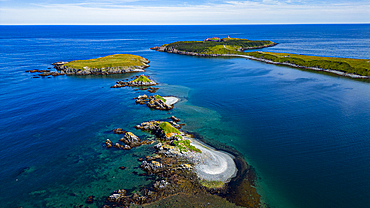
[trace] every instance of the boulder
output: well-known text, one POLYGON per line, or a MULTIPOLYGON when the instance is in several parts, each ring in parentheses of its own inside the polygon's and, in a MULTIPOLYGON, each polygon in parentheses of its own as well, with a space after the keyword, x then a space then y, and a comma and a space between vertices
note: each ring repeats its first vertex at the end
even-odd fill
POLYGON ((178 117, 172 116, 169 118, 175 122, 179 122, 181 120, 177 118, 178 117))

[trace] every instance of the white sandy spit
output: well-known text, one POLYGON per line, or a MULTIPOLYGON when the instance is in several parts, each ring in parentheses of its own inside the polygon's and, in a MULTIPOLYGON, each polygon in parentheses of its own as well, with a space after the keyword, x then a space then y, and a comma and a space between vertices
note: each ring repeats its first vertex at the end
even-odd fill
POLYGON ((187 158, 191 160, 195 164, 194 168, 199 178, 209 181, 219 181, 228 182, 232 178, 236 176, 237 170, 235 163, 232 156, 224 152, 218 151, 199 142, 195 140, 190 138, 185 138, 191 140, 191 144, 202 151, 202 153, 197 153, 189 152, 185 153, 187 158))
POLYGON ((165 103, 170 106, 171 105, 172 105, 178 102, 179 100, 179 98, 173 97, 162 97, 167 101, 165 103))

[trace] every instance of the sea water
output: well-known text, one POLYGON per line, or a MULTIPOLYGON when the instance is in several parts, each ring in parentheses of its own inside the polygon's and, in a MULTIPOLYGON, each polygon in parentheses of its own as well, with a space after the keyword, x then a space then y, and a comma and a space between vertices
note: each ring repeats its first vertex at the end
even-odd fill
POLYGON ((261 49, 265 51, 282 52, 321 56, 361 58, 370 59, 370 25, 248 25, 220 26, 0 26, 0 142, 0 207, 70 207, 85 204, 86 198, 91 195, 95 196, 95 203, 88 207, 99 207, 113 191, 122 188, 134 192, 146 185, 150 185, 150 178, 137 175, 141 172, 137 158, 153 153, 146 145, 127 151, 104 148, 106 138, 116 143, 121 136, 111 133, 114 128, 122 128, 144 138, 152 136, 132 128, 142 122, 155 119, 164 119, 174 115, 186 123, 185 130, 198 133, 209 143, 215 146, 227 145, 239 151, 256 170, 258 190, 270 207, 367 207, 370 203, 370 84, 366 81, 266 64, 241 58, 203 58, 157 52, 148 48, 180 40, 200 40, 214 36, 247 38, 253 40, 269 40, 279 43, 276 47, 261 49), (170 113, 150 110, 144 106, 136 105, 133 98, 145 93, 128 88, 111 89, 115 82, 142 73, 101 76, 62 76, 47 78, 35 78, 24 70, 48 69, 53 62, 95 58, 118 53, 130 53, 148 58, 151 62, 145 73, 160 83, 158 94, 165 96, 178 96, 180 101, 170 113), (119 166, 126 166, 126 170, 120 170, 119 166))

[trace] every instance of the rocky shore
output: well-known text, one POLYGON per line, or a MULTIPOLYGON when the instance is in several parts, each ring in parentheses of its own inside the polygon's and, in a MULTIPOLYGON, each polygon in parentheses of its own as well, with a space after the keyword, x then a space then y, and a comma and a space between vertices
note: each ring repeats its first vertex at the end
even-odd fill
POLYGON ((149 65, 139 66, 132 66, 114 67, 110 67, 94 68, 84 67, 83 69, 79 69, 73 68, 66 66, 63 65, 65 64, 58 64, 61 62, 56 62, 58 63, 53 63, 54 66, 60 73, 68 75, 99 75, 118 74, 127 73, 138 72, 142 72, 146 71, 144 69, 148 67, 149 67, 149 65))
POLYGON ((96 59, 86 60, 82 60, 67 62, 60 61, 60 62, 53 63, 55 69, 61 73, 69 75, 91 75, 89 74, 97 75, 120 74, 124 73, 137 72, 143 72, 145 68, 149 67, 150 60, 142 57, 126 54, 116 54, 96 59), (94 65, 99 61, 107 64, 100 64, 96 66, 94 65), (118 59, 122 59, 121 64, 116 62, 118 59), (135 62, 127 63, 132 59, 136 59, 135 62))
MULTIPOLYGON (((160 203, 166 203, 177 196, 185 194, 191 197, 195 197, 198 195, 216 200, 221 202, 229 207, 236 207, 235 203, 238 205, 252 207, 261 207, 259 196, 255 190, 249 186, 242 188, 243 183, 249 179, 245 178, 249 171, 249 166, 230 155, 216 150, 197 141, 194 136, 181 130, 182 125, 178 122, 181 120, 173 116, 165 121, 155 121, 143 122, 134 128, 153 134, 157 138, 154 145, 155 153, 139 159, 141 163, 139 167, 147 173, 142 176, 148 175, 155 176, 151 186, 142 188, 139 192, 129 193, 127 190, 121 189, 114 192, 107 198, 104 208, 123 207, 128 207, 133 204, 151 206, 151 204, 160 200, 165 200, 160 203), (223 201, 221 197, 227 196, 233 189, 234 197, 245 197, 254 200, 248 200, 248 204, 237 202, 236 198, 228 198, 232 203, 223 201), (236 186, 241 190, 234 190, 236 186), (248 196, 244 195, 248 189, 248 196)), ((144 143, 136 136, 129 132, 119 140, 126 144, 126 151, 144 143)), ((112 147, 112 142, 106 141, 106 148, 112 147)), ((120 150, 117 144, 113 146, 120 150)), ((219 207, 217 204, 212 207, 219 207)), ((176 208, 176 203, 172 206, 176 208)))
POLYGON ((326 69, 314 67, 310 67, 302 66, 290 63, 280 62, 275 62, 270 60, 258 58, 252 56, 242 55, 237 55, 235 56, 242 57, 247 58, 247 59, 259 61, 264 62, 269 64, 280 65, 290 66, 291 67, 305 69, 317 71, 321 71, 335 74, 341 76, 343 76, 358 79, 370 79, 370 76, 362 76, 360 75, 347 73, 340 71, 330 69, 326 69))
POLYGON ((169 110, 173 109, 174 105, 178 100, 178 98, 174 97, 162 97, 158 95, 149 96, 145 95, 141 95, 135 98, 137 103, 138 104, 146 105, 150 108, 160 110, 169 110))

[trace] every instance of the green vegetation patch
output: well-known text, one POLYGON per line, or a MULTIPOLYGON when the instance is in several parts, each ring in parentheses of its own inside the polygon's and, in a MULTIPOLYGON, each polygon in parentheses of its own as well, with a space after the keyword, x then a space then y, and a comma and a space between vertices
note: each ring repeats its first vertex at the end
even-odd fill
POLYGON ((154 95, 155 100, 156 99, 163 100, 161 101, 166 102, 166 101, 167 100, 162 97, 158 95, 154 95))
POLYGON ((177 129, 172 126, 169 122, 163 122, 159 124, 160 129, 162 129, 166 135, 174 133, 179 134, 181 134, 181 132, 177 129))
POLYGON ((335 70, 364 76, 370 76, 370 59, 358 59, 342 58, 324 57, 310 56, 293 54, 283 53, 261 52, 251 52, 243 54, 258 58, 270 60, 275 62, 296 64, 297 65, 307 67, 315 67, 319 68, 335 70))
POLYGON ((213 181, 201 180, 200 182, 203 186, 211 189, 214 188, 212 189, 222 188, 224 187, 225 183, 221 181, 213 181))
POLYGON ((112 67, 118 67, 139 66, 144 66, 148 61, 144 58, 139 56, 128 54, 114 54, 116 55, 111 55, 104 57, 94 59, 84 60, 78 60, 72 61, 63 65, 71 68, 84 70, 84 67, 89 67, 90 69, 94 69, 112 67))
POLYGON ((139 77, 133 80, 133 82, 142 82, 147 83, 148 82, 152 82, 152 80, 151 80, 147 77, 144 75, 140 75, 139 77))
POLYGON ((206 41, 180 41, 164 45, 162 45, 169 49, 176 49, 180 51, 191 52, 203 54, 223 54, 227 53, 238 54, 240 52, 235 49, 248 48, 255 48, 267 46, 273 44, 273 42, 268 40, 258 41, 252 41, 247 39, 231 38, 224 38, 222 42, 206 41))
POLYGON ((176 141, 172 142, 177 146, 175 147, 178 147, 181 152, 187 152, 188 149, 199 153, 203 153, 199 149, 192 145, 191 146, 191 141, 189 140, 179 140, 181 141, 176 141))

